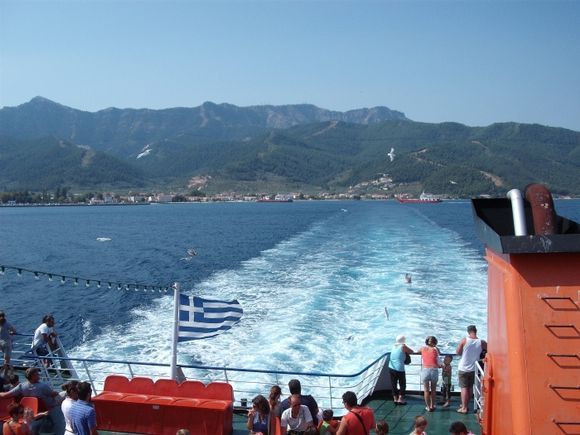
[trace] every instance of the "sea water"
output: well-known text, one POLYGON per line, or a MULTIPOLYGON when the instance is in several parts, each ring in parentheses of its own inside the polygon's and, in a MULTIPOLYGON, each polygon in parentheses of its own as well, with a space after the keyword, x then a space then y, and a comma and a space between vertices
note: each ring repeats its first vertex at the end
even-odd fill
MULTIPOLYGON (((486 265, 481 242, 475 237, 469 201, 437 204, 401 204, 391 201, 308 202, 284 203, 229 203, 102 207, 0 208, 1 229, 0 264, 51 273, 53 280, 24 271, 20 277, 10 270, 0 277, 1 307, 19 332, 32 332, 47 312, 55 313, 57 328, 71 356, 168 363, 170 359, 173 304, 170 293, 97 288, 96 280, 167 286, 178 281, 184 293, 218 299, 238 299, 244 310, 243 319, 228 332, 209 340, 179 343, 179 363, 277 370, 354 373, 390 349, 396 335, 405 334, 409 347, 419 349, 427 335, 437 335, 441 350, 452 352, 468 324, 478 324, 481 336, 486 337, 486 265), (81 278, 77 285, 69 278, 61 285, 59 274, 81 278), (192 257, 186 252, 193 247, 198 255, 192 257), (407 272, 413 277, 410 284, 403 278, 407 272)), ((558 213, 580 221, 580 201, 558 201, 558 213)))

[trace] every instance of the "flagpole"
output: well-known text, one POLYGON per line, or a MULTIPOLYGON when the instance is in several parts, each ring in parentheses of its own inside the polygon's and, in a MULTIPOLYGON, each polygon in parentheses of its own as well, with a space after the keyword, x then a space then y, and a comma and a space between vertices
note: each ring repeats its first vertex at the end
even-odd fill
POLYGON ((174 289, 174 319, 172 343, 170 371, 170 375, 172 379, 176 380, 178 379, 177 372, 177 347, 178 339, 179 317, 180 290, 180 284, 176 282, 173 287, 174 289))

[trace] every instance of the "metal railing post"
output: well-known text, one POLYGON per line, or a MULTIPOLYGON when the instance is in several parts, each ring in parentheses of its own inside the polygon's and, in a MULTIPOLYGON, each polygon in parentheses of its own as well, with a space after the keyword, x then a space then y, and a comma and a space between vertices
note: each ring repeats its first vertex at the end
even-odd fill
POLYGON ((330 405, 330 409, 334 408, 333 407, 332 392, 332 381, 330 376, 328 376, 329 388, 329 393, 330 405))
POLYGON ((86 361, 83 361, 83 366, 84 368, 90 383, 93 391, 97 394, 97 391, 94 382, 87 365, 86 361))

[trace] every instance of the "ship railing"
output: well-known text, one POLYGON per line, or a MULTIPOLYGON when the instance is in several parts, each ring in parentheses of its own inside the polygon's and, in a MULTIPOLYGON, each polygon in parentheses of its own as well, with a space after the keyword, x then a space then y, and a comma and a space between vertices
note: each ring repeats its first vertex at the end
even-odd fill
POLYGON ((12 347, 11 365, 16 368, 24 369, 32 367, 36 367, 40 370, 42 379, 47 382, 55 388, 60 389, 60 386, 68 380, 78 378, 76 371, 68 356, 59 336, 56 336, 52 347, 46 347, 48 351, 47 355, 39 355, 36 349, 32 346, 33 334, 19 334, 13 334, 12 347))
POLYGON ((473 392, 474 408, 476 412, 480 414, 480 418, 483 416, 484 398, 483 389, 484 367, 481 362, 477 362, 476 364, 475 379, 474 383, 473 392))
MULTIPOLYGON (((241 407, 251 406, 251 399, 258 394, 267 396, 272 385, 280 385, 283 397, 288 395, 287 385, 290 379, 297 378, 301 382, 303 394, 312 394, 316 399, 321 409, 333 409, 337 416, 345 412, 342 402, 342 394, 347 391, 353 391, 361 401, 372 394, 383 366, 389 354, 385 353, 355 374, 330 374, 326 373, 252 369, 196 365, 179 365, 180 370, 184 378, 198 380, 206 383, 213 382, 226 382, 232 385, 234 392, 234 406, 241 407)), ((105 378, 112 374, 124 375, 130 378, 142 376, 154 379, 169 377, 170 369, 169 364, 101 359, 92 359, 49 356, 37 356, 29 354, 22 356, 29 366, 40 366, 43 360, 51 360, 53 366, 59 366, 66 362, 75 367, 75 376, 66 376, 67 380, 77 379, 90 382, 96 394, 102 391, 105 378)), ((42 380, 51 383, 54 388, 60 388, 53 378, 47 377, 47 371, 42 371, 42 380)))

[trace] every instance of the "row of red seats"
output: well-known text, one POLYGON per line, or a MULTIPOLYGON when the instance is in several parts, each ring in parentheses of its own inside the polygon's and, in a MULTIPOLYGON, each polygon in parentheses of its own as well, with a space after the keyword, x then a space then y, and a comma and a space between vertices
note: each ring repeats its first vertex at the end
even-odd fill
POLYGON ((173 379, 160 379, 154 382, 150 378, 136 377, 130 380, 124 376, 112 375, 105 380, 104 391, 93 398, 97 415, 97 429, 120 432, 130 432, 146 434, 164 434, 173 435, 179 428, 187 428, 193 433, 204 435, 226 435, 231 433, 233 416, 233 388, 227 383, 214 382, 206 385, 198 381, 185 381, 179 384, 173 379))

